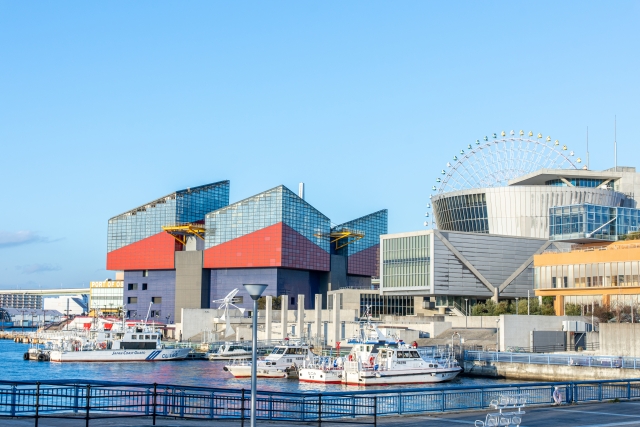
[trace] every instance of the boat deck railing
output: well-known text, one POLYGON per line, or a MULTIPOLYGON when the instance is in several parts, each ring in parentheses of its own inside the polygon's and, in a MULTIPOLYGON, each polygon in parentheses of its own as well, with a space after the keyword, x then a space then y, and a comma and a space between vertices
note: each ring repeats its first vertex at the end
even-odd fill
POLYGON ((527 353, 505 352, 483 351, 465 351, 464 361, 482 361, 533 364, 554 365, 579 366, 606 368, 640 369, 640 358, 632 358, 616 356, 598 355, 569 354, 553 353, 527 353))
MULTIPOLYGON (((514 384, 498 384, 479 386, 438 385, 433 387, 395 390, 365 390, 358 388, 349 391, 329 392, 287 392, 257 391, 257 419, 278 422, 311 422, 320 424, 324 421, 375 424, 379 415, 423 414, 474 409, 488 409, 498 398, 527 395, 527 405, 552 404, 555 387, 559 389, 563 403, 640 399, 640 379, 514 384)), ((246 389, 229 389, 159 384, 144 384, 71 380, 43 382, 22 382, 0 381, 0 417, 28 417, 37 419, 50 418, 83 419, 88 427, 90 420, 103 418, 134 417, 151 417, 154 423, 158 417, 211 420, 228 419, 244 420, 249 418, 250 391, 246 389)))

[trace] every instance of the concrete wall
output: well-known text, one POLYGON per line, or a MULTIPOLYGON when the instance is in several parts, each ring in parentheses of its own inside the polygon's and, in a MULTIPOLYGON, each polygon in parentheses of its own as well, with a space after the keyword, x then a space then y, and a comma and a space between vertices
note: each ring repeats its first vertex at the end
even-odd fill
POLYGON ((209 307, 208 295, 210 279, 208 274, 203 274, 203 252, 199 251, 182 251, 175 253, 176 280, 175 291, 175 322, 181 322, 181 309, 186 308, 205 308, 209 307))
MULTIPOLYGON (((555 331, 562 331, 562 322, 566 320, 577 321, 582 321, 585 319, 581 316, 561 316, 523 315, 501 315, 499 324, 500 346, 500 351, 505 351, 507 347, 516 347, 529 348, 530 344, 530 332, 534 330, 555 331)), ((494 321, 494 327, 496 326, 494 321)))
POLYGON ((487 377, 537 381, 569 381, 619 379, 638 378, 638 370, 628 369, 602 368, 583 366, 527 364, 523 363, 464 361, 464 371, 465 375, 487 377))
POLYGON ((600 323, 599 328, 600 349, 598 353, 603 354, 627 357, 640 357, 640 324, 634 323, 635 324, 625 323, 620 324, 614 323, 600 323))

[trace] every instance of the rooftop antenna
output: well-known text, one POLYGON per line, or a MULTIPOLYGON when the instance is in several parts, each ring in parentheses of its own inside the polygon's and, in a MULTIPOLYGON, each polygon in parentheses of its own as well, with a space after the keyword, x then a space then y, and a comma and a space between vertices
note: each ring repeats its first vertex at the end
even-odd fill
POLYGON ((614 169, 617 173, 617 120, 615 114, 614 117, 614 169))
POLYGON ((298 191, 298 196, 302 199, 304 200, 305 199, 304 188, 304 183, 300 181, 298 191))
POLYGON ((587 127, 587 131, 586 148, 587 161, 586 163, 588 171, 590 169, 589 160, 589 156, 588 135, 588 125, 587 127))

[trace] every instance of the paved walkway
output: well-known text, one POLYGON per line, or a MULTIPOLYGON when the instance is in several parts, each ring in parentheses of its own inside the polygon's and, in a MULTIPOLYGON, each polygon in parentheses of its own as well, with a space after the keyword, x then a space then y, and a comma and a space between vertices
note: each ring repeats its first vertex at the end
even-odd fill
MULTIPOLYGON (((522 427, 613 427, 617 426, 634 427, 640 427, 640 400, 631 402, 586 404, 558 407, 533 407, 525 408, 527 413, 523 417, 522 427)), ((488 411, 470 411, 468 412, 442 414, 427 416, 378 417, 378 427, 432 427, 473 425, 475 420, 483 418, 488 411)), ((158 419, 156 425, 166 427, 203 427, 207 426, 224 427, 240 427, 240 421, 206 421, 190 420, 158 419)), ((151 427, 152 423, 150 418, 120 418, 116 419, 90 420, 89 427, 151 427)), ((68 419, 39 419, 39 427, 81 427, 85 425, 85 420, 72 420, 68 419)), ((35 425, 34 419, 12 419, 0 418, 0 426, 30 427, 35 425)), ((258 422, 258 427, 271 427, 280 425, 293 427, 300 426, 317 426, 317 423, 280 423, 258 422)), ((347 426, 356 424, 322 422, 322 426, 329 427, 347 426)), ((370 421, 365 419, 357 419, 357 421, 370 421)), ((247 419, 245 426, 250 427, 247 419)))

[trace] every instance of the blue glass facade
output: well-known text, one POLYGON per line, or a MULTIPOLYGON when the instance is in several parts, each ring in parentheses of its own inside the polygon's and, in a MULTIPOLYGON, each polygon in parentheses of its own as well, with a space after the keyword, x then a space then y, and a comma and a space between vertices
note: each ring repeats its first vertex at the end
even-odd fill
POLYGON ((380 235, 388 233, 388 211, 385 209, 344 223, 333 227, 330 232, 336 232, 346 230, 362 233, 364 237, 340 249, 336 250, 334 244, 332 248, 332 253, 349 256, 353 255, 359 252, 372 247, 380 243, 380 235))
POLYGON ((204 220, 206 214, 229 204, 229 180, 178 191, 112 218, 108 221, 108 247, 106 251, 110 252, 162 232, 161 226, 200 221, 204 220))
POLYGON ((613 241, 620 240, 623 236, 640 230, 640 210, 631 208, 602 206, 587 204, 564 206, 550 208, 549 218, 550 224, 550 240, 570 240, 583 239, 613 241))
POLYGON ((205 241, 205 249, 211 248, 265 228, 282 222, 327 252, 329 252, 329 242, 321 237, 317 237, 318 234, 327 234, 330 228, 330 220, 325 216, 290 190, 284 186, 279 186, 272 189, 217 210, 206 215, 205 226, 207 230, 205 241))

